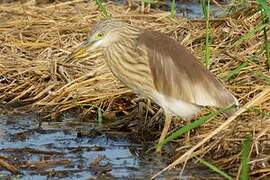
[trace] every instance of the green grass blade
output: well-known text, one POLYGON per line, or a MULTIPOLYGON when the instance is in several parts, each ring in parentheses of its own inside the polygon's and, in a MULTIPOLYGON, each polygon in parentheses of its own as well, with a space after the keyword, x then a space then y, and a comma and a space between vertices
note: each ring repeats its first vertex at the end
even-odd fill
MULTIPOLYGON (((263 24, 267 24, 269 23, 270 15, 270 8, 267 2, 267 0, 257 0, 257 2, 259 5, 261 10, 262 22, 263 24)), ((264 40, 264 45, 265 51, 267 62, 268 70, 270 70, 270 53, 269 51, 270 43, 268 39, 267 32, 269 29, 269 27, 267 26, 263 28, 264 40)))
POLYGON ((99 108, 97 110, 97 120, 99 125, 101 125, 103 122, 103 117, 102 110, 103 109, 99 108))
POLYGON ((207 3, 208 5, 208 0, 204 0, 200 1, 201 3, 203 13, 205 18, 208 16, 208 10, 207 3))
POLYGON ((170 7, 170 14, 172 18, 175 18, 176 16, 176 5, 175 0, 171 0, 170 7))
POLYGON ((95 0, 96 3, 99 9, 99 10, 104 18, 111 18, 111 14, 108 13, 106 7, 102 4, 102 0, 95 0))
POLYGON ((242 145, 241 160, 241 167, 240 180, 248 180, 249 178, 249 156, 251 149, 252 141, 250 136, 247 136, 244 141, 242 145))
POLYGON ((210 57, 211 59, 210 41, 210 24, 209 20, 210 8, 210 0, 202 0, 201 3, 202 8, 204 16, 206 22, 205 43, 204 52, 203 50, 204 56, 203 55, 204 59, 204 62, 205 66, 209 69, 211 62, 210 57))
POLYGON ((91 104, 77 104, 82 108, 90 108, 87 110, 93 109, 97 109, 96 114, 97 112, 97 116, 96 119, 98 124, 101 125, 103 122, 103 114, 104 110, 101 108, 95 105, 91 104))
POLYGON ((213 171, 220 175, 229 180, 233 180, 233 178, 225 172, 221 170, 217 167, 203 159, 200 158, 196 156, 194 156, 200 163, 206 166, 213 171))
POLYGON ((154 0, 139 0, 142 2, 149 4, 153 4, 158 3, 154 0))
POLYGON ((262 10, 264 14, 266 14, 267 17, 270 18, 270 8, 268 4, 267 0, 257 0, 257 2, 260 6, 260 7, 262 10))
POLYGON ((188 124, 181 128, 177 130, 171 134, 166 138, 165 138, 163 142, 158 145, 157 144, 157 148, 163 147, 164 145, 173 140, 178 138, 182 135, 193 129, 194 129, 205 123, 205 122, 211 118, 215 117, 217 114, 217 112, 212 112, 210 113, 209 113, 197 119, 191 123, 188 124))
POLYGON ((247 68, 248 62, 243 62, 245 63, 242 63, 235 69, 229 72, 228 75, 223 78, 225 82, 226 81, 231 80, 232 79, 238 75, 246 66, 247 68))
POLYGON ((210 119, 215 117, 221 113, 225 112, 229 112, 236 107, 233 104, 232 106, 222 109, 221 109, 218 111, 212 112, 207 114, 203 116, 198 118, 192 122, 179 129, 174 132, 173 132, 166 137, 163 142, 162 142, 156 146, 156 149, 161 149, 163 146, 169 142, 178 138, 182 135, 190 131, 191 130, 196 128, 200 126, 210 119))
POLYGON ((264 33, 264 45, 265 51, 267 62, 268 70, 270 70, 270 50, 269 52, 270 45, 270 41, 269 41, 267 36, 267 32, 269 28, 266 27, 263 29, 264 33))
POLYGON ((265 75, 266 74, 260 73, 262 72, 252 71, 253 76, 257 77, 258 78, 265 81, 269 86, 270 84, 270 77, 265 75))
POLYGON ((258 25, 253 28, 248 32, 241 36, 232 46, 236 46, 240 45, 240 44, 254 36, 256 33, 261 31, 268 25, 266 24, 262 24, 258 25))

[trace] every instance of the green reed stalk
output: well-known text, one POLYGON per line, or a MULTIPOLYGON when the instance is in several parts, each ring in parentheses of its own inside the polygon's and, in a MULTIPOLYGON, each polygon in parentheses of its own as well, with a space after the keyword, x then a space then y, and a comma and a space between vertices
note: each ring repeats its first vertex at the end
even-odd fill
POLYGON ((105 6, 103 5, 102 0, 95 0, 96 3, 102 16, 107 19, 110 18, 111 18, 111 14, 109 13, 108 12, 105 6))
POLYGON ((252 141, 250 136, 246 136, 244 141, 242 145, 241 160, 241 167, 240 180, 248 180, 249 178, 249 156, 251 149, 252 141))
POLYGON ((176 16, 176 5, 175 0, 171 0, 170 7, 170 14, 172 18, 175 18, 176 16))
POLYGON ((210 43, 211 45, 210 38, 210 24, 209 20, 210 10, 210 0, 202 0, 201 3, 204 16, 206 24, 205 36, 205 40, 204 55, 204 62, 205 66, 209 69, 211 63, 210 56, 211 58, 210 43))
POLYGON ((270 45, 270 41, 268 39, 267 32, 269 29, 270 10, 270 8, 267 2, 267 0, 257 0, 257 2, 259 5, 261 13, 262 20, 262 24, 263 24, 267 25, 263 28, 264 44, 265 54, 266 55, 267 63, 267 67, 270 72, 270 50, 269 52, 270 45))
POLYGON ((205 160, 196 156, 194 156, 199 162, 207 167, 211 170, 215 172, 221 176, 222 176, 226 179, 231 180, 233 180, 233 178, 225 172, 221 170, 216 166, 205 160))

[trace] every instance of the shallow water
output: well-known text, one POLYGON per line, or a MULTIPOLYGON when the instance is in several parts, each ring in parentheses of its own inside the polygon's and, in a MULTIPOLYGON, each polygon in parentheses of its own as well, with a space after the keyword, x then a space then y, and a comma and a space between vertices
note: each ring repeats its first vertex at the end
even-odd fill
MULTIPOLYGON (((182 0, 178 1, 176 0, 176 15, 186 17, 192 19, 200 19, 204 17, 201 5, 198 0, 182 0)), ((211 4, 210 7, 210 16, 216 17, 220 16, 224 13, 225 13, 224 9, 219 8, 217 5, 213 4, 211 4)), ((170 9, 170 4, 171 0, 166 0, 165 3, 165 10, 169 11, 170 9)))
MULTIPOLYGON (((162 158, 157 157, 155 153, 146 154, 146 151, 151 145, 135 142, 134 138, 131 140, 126 132, 114 132, 106 130, 103 126, 94 122, 81 122, 75 118, 65 118, 60 122, 46 122, 40 121, 38 116, 32 115, 28 115, 8 116, 0 115, 0 158, 14 165, 20 171, 21 175, 15 176, 5 169, 0 168, 0 179, 7 177, 16 177, 16 179, 34 180, 51 179, 124 179, 148 179, 168 165, 168 159, 170 158, 163 155, 162 158)), ((213 175, 206 170, 200 169, 194 165, 187 167, 182 175, 182 179, 189 179, 190 175, 195 176, 213 177, 213 175)), ((180 169, 175 169, 161 175, 158 179, 179 179, 180 169)))
MULTIPOLYGON (((200 3, 199 0, 176 0, 176 16, 181 17, 186 17, 192 19, 201 19, 204 17, 202 8, 200 3)), ((211 3, 210 6, 210 16, 215 17, 221 16, 227 12, 224 9, 220 8, 215 4, 211 3)), ((159 1, 161 2, 161 6, 158 8, 166 11, 170 11, 170 6, 171 0, 167 0, 163 1, 159 1)), ((110 0, 112 1, 120 4, 124 4, 127 0, 110 0)), ((225 0, 220 2, 222 4, 228 4, 229 1, 225 0)), ((150 1, 152 0, 148 0, 150 1)))
MULTIPOLYGON (((0 116, 0 157, 5 157, 17 167, 23 174, 19 179, 46 179, 49 177, 53 178, 84 179, 99 176, 103 173, 105 174, 103 178, 116 179, 148 178, 166 166, 165 162, 157 158, 151 157, 147 154, 147 158, 143 157, 144 145, 132 142, 127 138, 125 134, 114 135, 104 132, 100 132, 91 128, 93 124, 89 123, 87 128, 87 123, 69 126, 58 123, 40 123, 37 116, 31 115, 26 116, 0 116), (96 158, 100 159, 99 163, 93 164, 96 158), (46 165, 45 161, 50 162, 52 165, 46 165), (43 163, 40 166, 36 165, 39 161, 43 163)), ((179 171, 175 171, 165 175, 172 177, 178 176, 179 171)), ((2 169, 0 174, 6 175, 10 175, 10 173, 2 169)))

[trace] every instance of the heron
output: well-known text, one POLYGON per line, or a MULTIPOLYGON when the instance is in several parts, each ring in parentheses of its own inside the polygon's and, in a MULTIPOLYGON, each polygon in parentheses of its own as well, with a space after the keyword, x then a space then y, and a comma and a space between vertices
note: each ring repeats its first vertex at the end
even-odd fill
MULTIPOLYGON (((178 116, 187 121, 191 119, 199 113, 203 107, 207 106, 219 108, 225 108, 234 105, 238 106, 239 104, 236 98, 225 87, 223 83, 219 80, 183 46, 173 39, 166 35, 156 31, 141 28, 121 20, 111 19, 103 20, 94 25, 86 39, 76 50, 71 53, 70 57, 75 59, 83 54, 86 55, 95 49, 101 49, 106 63, 114 76, 136 93, 146 98, 151 100, 160 106, 163 110, 165 118, 164 125, 157 145, 162 143, 166 136, 170 127, 171 121, 171 114, 178 116)), ((161 148, 155 150, 160 153, 161 148)))

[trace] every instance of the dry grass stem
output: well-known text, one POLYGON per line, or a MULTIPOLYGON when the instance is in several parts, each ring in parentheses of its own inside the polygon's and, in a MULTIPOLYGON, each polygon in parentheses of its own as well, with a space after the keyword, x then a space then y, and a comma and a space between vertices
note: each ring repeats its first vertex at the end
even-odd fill
MULTIPOLYGON (((162 125, 159 125, 161 113, 156 105, 151 104, 151 113, 144 113, 139 119, 133 100, 136 96, 113 76, 103 60, 102 53, 98 51, 92 52, 89 57, 83 57, 79 60, 72 60, 69 64, 65 61, 73 50, 85 39, 92 25, 102 18, 94 1, 74 0, 60 3, 35 5, 30 3, 22 3, 0 4, 0 107, 20 108, 18 110, 33 111, 42 113, 53 119, 75 109, 80 111, 84 119, 95 117, 98 109, 104 110, 104 114, 109 114, 116 119, 120 127, 129 127, 137 123, 139 131, 147 131, 153 137, 158 139, 162 125)), ((267 69, 266 60, 263 50, 263 33, 259 32, 236 44, 245 35, 251 31, 261 23, 261 16, 255 3, 252 3, 244 9, 229 16, 209 20, 211 27, 211 65, 209 69, 224 82, 226 86, 239 100, 242 107, 232 116, 227 119, 223 116, 219 116, 197 128, 191 131, 188 144, 186 144, 183 136, 171 143, 177 150, 174 159, 178 159, 163 170, 169 169, 185 161, 193 153, 208 160, 235 177, 240 163, 241 143, 246 134, 251 134, 253 139, 253 146, 250 158, 251 176, 255 178, 261 178, 270 172, 269 152, 270 148, 269 120, 270 116, 270 73, 267 69)), ((150 9, 149 14, 141 13, 139 9, 132 9, 109 2, 106 6, 107 10, 113 17, 125 20, 139 27, 156 30, 166 34, 184 45, 202 62, 201 56, 205 39, 205 24, 203 20, 189 20, 185 18, 176 18, 172 21, 169 17, 171 13, 156 9, 150 9)), ((187 122, 175 117, 170 132, 182 126, 187 122)), ((202 114, 210 111, 205 109, 202 114)))
POLYGON ((185 161, 190 158, 193 152, 209 140, 218 133, 223 130, 234 120, 244 112, 253 106, 257 106, 256 105, 261 103, 262 100, 263 102, 268 95, 268 99, 269 98, 270 90, 270 88, 267 88, 264 90, 250 101, 247 103, 237 111, 222 124, 216 129, 209 133, 208 136, 203 139, 202 140, 202 141, 195 146, 193 147, 168 166, 158 173, 152 177, 152 179, 156 178, 158 175, 165 171, 173 168, 177 165, 185 161))

